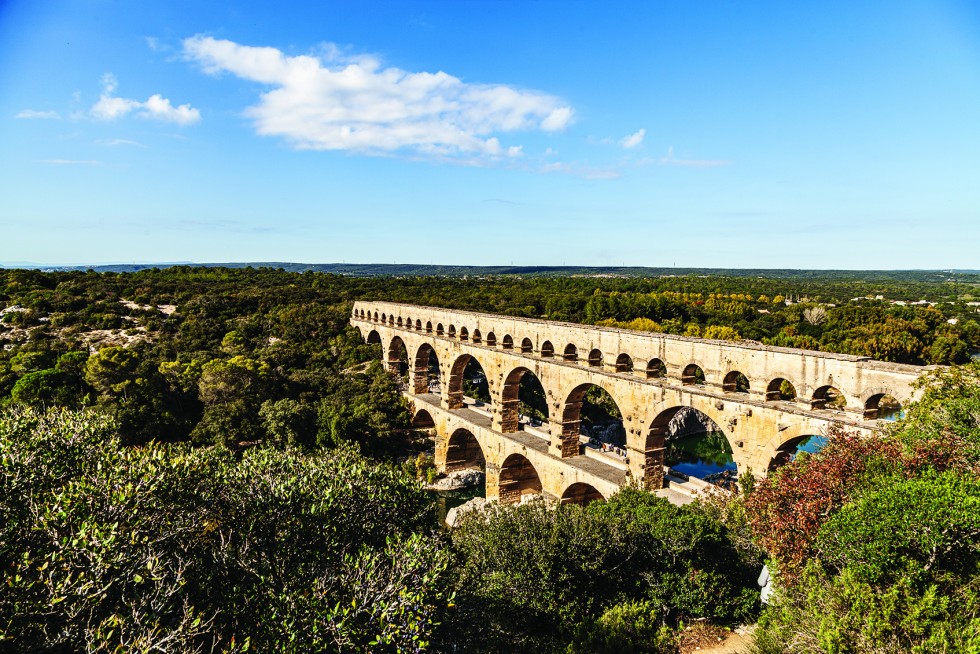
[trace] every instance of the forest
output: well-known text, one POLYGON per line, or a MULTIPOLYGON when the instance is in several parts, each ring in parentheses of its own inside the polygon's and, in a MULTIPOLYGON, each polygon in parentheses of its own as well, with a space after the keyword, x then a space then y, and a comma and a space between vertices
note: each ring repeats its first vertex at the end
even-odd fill
POLYGON ((969 360, 980 348, 976 281, 967 276, 937 279, 733 275, 595 276, 530 275, 365 277, 264 268, 172 267, 125 272, 0 270, 0 569, 0 651, 59 651, 620 652, 678 652, 693 629, 709 634, 756 622, 755 652, 966 652, 980 649, 979 576, 980 364, 969 360), (384 300, 850 353, 898 362, 948 364, 923 379, 923 398, 873 440, 839 434, 818 454, 803 456, 765 479, 742 478, 740 493, 678 508, 634 487, 592 505, 498 507, 450 532, 437 528, 415 465, 401 463, 417 443, 397 381, 381 368, 378 346, 366 345, 348 322, 353 300, 384 300), (755 581, 765 561, 775 574, 776 602, 762 607, 755 581))

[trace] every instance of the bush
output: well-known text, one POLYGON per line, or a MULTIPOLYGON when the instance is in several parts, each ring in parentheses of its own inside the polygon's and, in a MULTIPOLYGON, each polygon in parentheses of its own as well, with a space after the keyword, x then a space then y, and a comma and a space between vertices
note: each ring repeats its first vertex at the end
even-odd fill
POLYGON ((4 590, 0 597, 0 649, 191 651, 238 650, 246 643, 258 651, 424 651, 449 599, 443 581, 448 559, 439 542, 416 535, 429 526, 431 503, 419 485, 391 466, 371 464, 346 446, 319 457, 252 448, 239 458, 220 448, 161 447, 121 448, 114 436, 116 425, 105 415, 64 411, 44 413, 23 410, 0 414, 0 553, 4 590))

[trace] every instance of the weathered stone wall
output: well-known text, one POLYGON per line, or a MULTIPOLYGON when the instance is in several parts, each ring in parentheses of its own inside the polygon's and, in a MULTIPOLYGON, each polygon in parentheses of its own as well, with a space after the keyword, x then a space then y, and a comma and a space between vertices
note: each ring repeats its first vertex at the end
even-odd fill
MULTIPOLYGON (((399 347, 404 343, 411 376, 409 387, 415 395, 428 391, 429 353, 438 359, 443 420, 449 421, 453 411, 462 407, 462 370, 472 357, 485 371, 489 385, 491 422, 480 442, 485 453, 505 446, 492 436, 517 431, 516 386, 524 370, 534 374, 541 382, 547 398, 551 437, 546 456, 537 461, 547 469, 539 471, 546 489, 557 489, 563 472, 562 459, 579 456, 578 425, 582 394, 592 384, 605 388, 620 408, 626 433, 630 475, 656 488, 660 485, 663 441, 679 406, 697 409, 715 422, 730 442, 738 468, 764 475, 778 448, 795 438, 825 433, 833 423, 858 431, 874 430, 878 423, 864 419, 865 402, 876 394, 887 393, 905 404, 914 397, 912 382, 928 368, 886 363, 853 356, 655 334, 388 303, 357 302, 352 321, 366 339, 375 332, 393 369, 397 367, 399 347), (828 384, 840 390, 848 401, 846 411, 812 409, 812 393, 828 384), (768 400, 764 390, 776 378, 787 379, 796 387, 798 402, 768 400), (725 390, 724 377, 737 370, 749 379, 750 393, 725 390), (702 368, 707 382, 701 386, 686 383, 684 369, 693 362, 702 368), (666 364, 665 377, 647 378, 647 362, 655 358, 666 364), (633 372, 617 371, 616 363, 625 354, 633 360, 633 372), (577 349, 577 359, 562 357, 569 343, 577 349), (548 343, 556 354, 547 358, 548 343), (526 338, 531 347, 521 351, 526 338)), ((487 454, 488 490, 495 472, 504 459, 487 454)), ((449 422, 436 423, 441 439, 450 437, 449 422)))
POLYGON ((859 356, 768 346, 753 342, 730 342, 522 318, 383 302, 357 302, 354 316, 383 316, 393 326, 419 325, 423 334, 430 323, 433 336, 441 324, 446 337, 451 327, 458 341, 461 330, 466 329, 469 344, 478 331, 483 345, 492 333, 498 350, 508 335, 518 352, 523 339, 530 339, 535 354, 540 354, 542 345, 548 341, 553 347, 556 360, 560 360, 568 344, 576 346, 579 365, 588 366, 589 353, 597 349, 601 355, 601 369, 615 370, 618 357, 623 353, 631 357, 636 377, 646 377, 647 364, 654 359, 662 360, 667 369, 667 377, 679 382, 686 366, 693 363, 704 371, 707 386, 721 389, 726 374, 735 371, 743 373, 749 381, 751 395, 764 399, 767 386, 773 379, 782 378, 793 384, 799 397, 809 399, 817 389, 830 385, 844 392, 849 410, 862 413, 866 402, 874 394, 887 393, 905 404, 915 396, 910 383, 926 370, 934 368, 882 362, 859 356))

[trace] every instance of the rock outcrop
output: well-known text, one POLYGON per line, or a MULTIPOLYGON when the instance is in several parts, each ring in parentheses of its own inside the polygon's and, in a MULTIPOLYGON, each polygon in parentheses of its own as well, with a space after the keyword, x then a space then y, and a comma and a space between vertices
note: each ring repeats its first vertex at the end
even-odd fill
POLYGON ((448 511, 445 522, 447 527, 452 528, 456 527, 463 516, 474 511, 482 511, 486 505, 486 499, 479 497, 472 499, 465 503, 457 507, 452 508, 448 511))
POLYGON ((720 430, 717 424, 707 415, 692 408, 687 407, 683 407, 673 416, 667 428, 668 432, 667 437, 670 438, 698 434, 706 432, 716 432, 720 430))
POLYGON ((478 486, 485 482, 485 475, 483 471, 472 469, 465 469, 456 471, 449 473, 444 477, 438 479, 428 486, 428 490, 445 491, 459 490, 478 486))

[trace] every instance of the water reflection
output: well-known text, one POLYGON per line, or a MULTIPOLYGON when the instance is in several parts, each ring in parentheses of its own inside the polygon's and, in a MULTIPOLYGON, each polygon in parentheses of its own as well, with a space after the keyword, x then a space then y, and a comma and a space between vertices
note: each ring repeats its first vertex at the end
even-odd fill
POLYGON ((737 472, 731 448, 723 432, 717 431, 685 436, 668 440, 666 444, 665 463, 670 467, 686 475, 703 479, 707 476, 729 471, 737 472))
POLYGON ((460 506, 472 499, 478 497, 485 497, 486 490, 485 483, 481 483, 480 485, 464 489, 447 491, 431 491, 435 498, 434 516, 437 526, 441 527, 445 526, 445 521, 450 509, 460 506))

